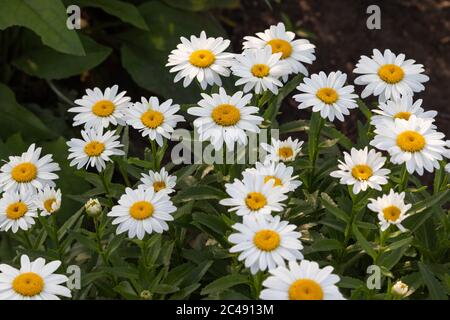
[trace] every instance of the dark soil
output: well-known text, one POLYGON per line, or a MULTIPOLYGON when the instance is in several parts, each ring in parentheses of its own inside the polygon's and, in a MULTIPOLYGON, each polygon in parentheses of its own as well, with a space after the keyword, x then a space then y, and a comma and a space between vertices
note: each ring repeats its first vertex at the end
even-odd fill
MULTIPOLYGON (((450 78, 450 1, 426 0, 392 0, 388 1, 344 0, 285 0, 278 4, 274 1, 269 1, 273 8, 269 7, 266 1, 258 0, 242 0, 243 9, 228 12, 232 20, 240 22, 230 31, 235 49, 240 49, 242 37, 263 30, 269 26, 283 20, 284 15, 288 16, 294 27, 312 35, 310 39, 316 46, 317 59, 312 66, 307 67, 311 73, 322 71, 328 72, 340 70, 349 74, 349 82, 353 82, 354 78, 352 71, 361 54, 370 55, 374 47, 382 50, 389 48, 396 54, 405 53, 407 58, 414 59, 425 66, 425 72, 430 78, 425 91, 414 97, 424 99, 422 106, 426 109, 431 109, 439 111, 436 122, 440 131, 450 135, 450 110, 448 85, 450 78), (369 30, 366 26, 366 21, 369 16, 365 11, 370 4, 379 4, 381 11, 381 30, 369 30)), ((280 120, 285 121, 310 117, 305 112, 296 110, 294 101, 291 101, 281 109, 285 111, 280 120)), ((353 135, 356 127, 353 120, 337 125, 348 134, 353 135)), ((358 92, 361 93, 362 87, 356 86, 358 92)), ((356 113, 352 112, 352 120, 356 117, 356 113)))

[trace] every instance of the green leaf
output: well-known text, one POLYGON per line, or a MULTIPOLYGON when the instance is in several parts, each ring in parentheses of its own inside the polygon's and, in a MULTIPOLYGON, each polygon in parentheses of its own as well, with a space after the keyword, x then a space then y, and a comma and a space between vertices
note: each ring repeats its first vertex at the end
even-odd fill
POLYGON ((193 186, 181 191, 175 196, 172 198, 174 202, 186 202, 195 200, 199 200, 222 199, 228 196, 224 191, 210 186, 204 185, 196 185, 198 186, 193 186))
POLYGON ((362 281, 358 279, 346 276, 342 276, 337 284, 338 287, 352 289, 356 289, 361 287, 365 287, 366 284, 362 281))
POLYGON ((316 252, 329 251, 342 249, 342 245, 338 240, 332 239, 322 239, 313 243, 309 249, 308 248, 308 253, 316 252))
POLYGON ((226 223, 223 222, 222 218, 214 215, 202 213, 194 213, 193 216, 193 220, 208 227, 210 229, 222 236, 226 233, 229 229, 226 223))
POLYGON ((434 300, 447 300, 447 295, 444 288, 441 284, 435 277, 428 266, 422 262, 418 263, 420 273, 429 291, 429 297, 434 300))
POLYGON ((68 230, 70 230, 75 224, 82 215, 84 212, 84 206, 81 208, 74 214, 68 219, 65 222, 59 229, 58 232, 58 239, 60 240, 64 237, 68 230))
POLYGON ((338 144, 342 145, 341 146, 347 150, 350 150, 353 146, 353 142, 340 131, 333 127, 326 126, 322 129, 322 133, 328 137, 334 139, 338 139, 338 144))
POLYGON ((170 7, 161 2, 153 1, 142 4, 139 8, 151 32, 145 32, 137 30, 130 31, 120 36, 123 41, 121 52, 122 64, 137 84, 141 87, 166 98, 172 98, 178 103, 196 103, 200 96, 200 91, 194 80, 188 88, 183 88, 182 81, 174 84, 175 73, 171 73, 166 65, 170 51, 176 48, 181 36, 199 35, 204 29, 208 36, 220 36, 225 37, 225 32, 215 19, 209 15, 188 12, 170 7))
POLYGON ((72 4, 78 5, 84 7, 91 7, 100 8, 109 14, 114 16, 120 19, 124 22, 128 23, 138 28, 145 30, 149 30, 148 26, 140 13, 136 7, 132 4, 128 3, 124 1, 112 0, 94 0, 96 1, 88 0, 66 0, 67 5, 72 4))
POLYGON ((179 289, 179 288, 175 286, 164 284, 159 284, 156 288, 151 291, 158 294, 167 294, 174 293, 180 290, 179 289))
POLYGON ((0 83, 0 108, 1 112, 0 121, 0 138, 6 138, 18 132, 22 132, 27 134, 27 137, 29 137, 36 141, 41 140, 51 139, 56 137, 55 133, 50 130, 36 115, 17 103, 13 92, 6 86, 0 83))
POLYGON ((280 133, 284 134, 294 132, 298 132, 307 130, 309 127, 309 121, 305 120, 298 120, 289 122, 283 124, 279 126, 280 133))
POLYGON ((355 225, 357 224, 353 224, 352 227, 353 234, 355 235, 358 242, 364 251, 374 259, 375 259, 377 254, 373 248, 372 244, 365 238, 363 234, 359 231, 357 226, 355 225))
POLYGON ((207 295, 211 294, 218 293, 225 290, 240 284, 246 284, 250 281, 249 280, 248 276, 244 275, 236 274, 231 274, 233 275, 228 275, 220 278, 210 283, 205 287, 203 289, 201 292, 202 295, 207 295))
POLYGON ((68 29, 66 23, 68 17, 64 6, 61 0, 9 0, 2 2, 2 8, 0 11, 0 29, 3 30, 12 26, 22 26, 31 30, 41 37, 42 41, 45 45, 49 46, 58 51, 69 54, 78 55, 84 55, 85 53, 82 45, 77 35, 76 31, 68 29))
POLYGON ((318 152, 318 145, 320 137, 320 133, 321 129, 323 126, 324 121, 323 119, 318 112, 313 112, 311 117, 308 144, 308 152, 309 158, 312 164, 314 162, 317 156, 318 152))
POLYGON ((86 52, 86 56, 79 56, 61 53, 50 48, 43 46, 35 48, 31 48, 18 58, 12 62, 17 68, 30 75, 49 80, 56 79, 62 79, 77 75, 89 70, 100 64, 109 56, 112 51, 109 47, 102 46, 88 37, 79 35, 86 52))
POLYGON ((334 215, 337 218, 347 223, 351 222, 350 221, 350 218, 348 214, 342 210, 338 208, 337 204, 334 203, 334 202, 328 194, 322 192, 321 197, 321 202, 323 206, 327 209, 327 211, 334 215))
POLYGON ((241 0, 186 0, 182 1, 178 0, 164 0, 164 2, 173 7, 185 10, 194 11, 204 11, 216 8, 227 9, 233 9, 238 8, 241 0))

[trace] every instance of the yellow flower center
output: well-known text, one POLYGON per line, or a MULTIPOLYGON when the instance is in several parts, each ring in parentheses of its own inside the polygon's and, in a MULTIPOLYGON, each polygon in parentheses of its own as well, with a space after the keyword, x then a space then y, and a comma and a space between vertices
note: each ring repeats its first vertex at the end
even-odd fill
POLYGON ((93 105, 92 110, 92 111, 96 116, 101 117, 107 117, 111 115, 112 115, 115 110, 116 107, 115 107, 114 103, 108 100, 100 100, 93 105))
POLYGON ((214 54, 209 50, 197 50, 193 52, 192 52, 189 58, 190 63, 195 66, 199 68, 206 68, 213 64, 214 63, 216 58, 214 54))
POLYGON ((13 168, 11 174, 13 179, 17 182, 21 183, 25 183, 30 182, 36 178, 37 174, 37 168, 34 164, 29 162, 25 162, 20 164, 13 168))
POLYGON ((282 54, 281 59, 284 59, 290 57, 292 53, 292 47, 290 43, 284 40, 280 39, 273 39, 266 43, 272 47, 272 52, 273 54, 281 52, 282 54))
POLYGON ((397 113, 394 117, 394 119, 400 119, 409 120, 409 119, 411 115, 411 113, 409 112, 401 112, 397 113))
POLYGON ((45 200, 43 205, 44 205, 45 210, 50 213, 53 213, 54 209, 53 211, 52 205, 56 202, 56 199, 54 198, 50 198, 46 200, 45 200))
POLYGON ((149 110, 142 114, 141 119, 142 122, 147 128, 154 129, 158 127, 162 124, 164 120, 164 116, 161 112, 153 110, 149 110))
POLYGON ((359 164, 361 165, 357 165, 352 168, 352 175, 355 179, 362 180, 368 180, 373 174, 372 168, 368 166, 363 164, 359 164))
POLYGON ((166 188, 166 185, 164 181, 156 181, 153 183, 153 187, 156 192, 157 192, 166 188))
POLYGON ((404 72, 402 68, 396 65, 392 64, 385 64, 379 68, 378 73, 379 77, 384 81, 390 84, 395 84, 401 81, 404 77, 404 72))
POLYGON ((45 283, 42 277, 36 273, 32 272, 26 272, 28 273, 23 273, 17 276, 12 282, 12 286, 15 292, 23 296, 28 297, 32 297, 39 294, 43 291, 45 283))
POLYGON ((240 120, 240 112, 238 108, 232 105, 228 104, 221 104, 214 108, 211 115, 212 118, 216 123, 217 124, 221 126, 232 126, 239 122, 240 120))
POLYGON ((279 157, 283 159, 287 159, 293 156, 293 149, 290 147, 282 147, 278 149, 278 153, 279 157))
POLYGON ((265 76, 269 75, 270 69, 268 65, 264 64, 256 64, 252 66, 251 71, 251 72, 255 77, 262 78, 267 77, 265 76))
POLYGON ((391 206, 384 208, 383 211, 384 218, 389 221, 395 221, 400 217, 401 211, 398 207, 394 206, 391 206))
POLYGON ((28 211, 28 206, 23 202, 20 201, 9 205, 6 210, 6 215, 9 219, 14 220, 16 220, 22 218, 28 211))
POLYGON ((101 155, 104 152, 105 148, 105 144, 101 142, 97 141, 91 141, 85 145, 84 150, 85 154, 89 156, 90 157, 97 157, 101 155))
POLYGON ((148 218, 151 217, 154 211, 154 207, 153 206, 150 202, 146 201, 141 201, 134 203, 131 207, 129 212, 132 217, 137 220, 143 220, 148 218))
POLYGON ((336 90, 332 88, 320 88, 316 93, 317 98, 319 99, 326 104, 331 104, 335 103, 338 99, 338 94, 336 90))
POLYGON ((264 251, 272 251, 279 247, 280 243, 280 237, 278 233, 274 231, 270 230, 259 230, 254 236, 253 241, 256 247, 261 250, 264 251))
POLYGON ((422 150, 425 146, 426 142, 425 138, 419 133, 414 131, 406 131, 398 135, 397 140, 397 144, 400 149, 405 152, 418 152, 422 150))
POLYGON ((274 184, 272 185, 277 186, 282 186, 282 180, 279 178, 275 176, 269 176, 271 175, 264 177, 264 182, 266 183, 271 180, 274 180, 274 184))
POLYGON ((289 291, 289 300, 322 300, 324 295, 321 286, 316 281, 308 279, 301 279, 296 281, 290 286, 289 291))
POLYGON ((266 197, 261 193, 259 192, 250 192, 247 196, 245 200, 245 202, 248 208, 255 211, 260 209, 264 207, 267 203, 266 197))

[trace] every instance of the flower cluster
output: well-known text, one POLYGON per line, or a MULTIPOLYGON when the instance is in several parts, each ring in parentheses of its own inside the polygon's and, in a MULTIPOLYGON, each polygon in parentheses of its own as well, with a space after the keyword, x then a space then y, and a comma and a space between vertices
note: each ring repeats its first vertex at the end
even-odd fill
MULTIPOLYGON (((311 261, 304 258, 308 255, 304 229, 288 216, 303 194, 311 196, 317 176, 316 163, 319 150, 327 147, 320 144, 321 129, 331 127, 335 119, 342 121, 363 103, 343 71, 309 75, 306 65, 315 62, 315 46, 305 39, 297 39, 295 33, 287 31, 283 22, 253 36, 245 37, 241 54, 226 52, 231 41, 221 38, 208 37, 203 31, 199 37, 181 38, 181 43, 169 54, 167 66, 175 74, 174 83, 182 80, 184 88, 196 81, 203 90, 212 87, 209 93, 202 92, 196 105, 188 108, 186 117, 193 117, 192 126, 198 133, 201 142, 209 143, 216 152, 235 151, 237 146, 247 146, 251 134, 274 124, 265 115, 264 104, 285 89, 288 82, 297 79, 294 100, 300 110, 311 108, 313 117, 309 123, 310 137, 314 127, 319 132, 307 142, 309 159, 306 165, 302 152, 305 142, 291 136, 281 140, 272 136, 270 142, 258 145, 265 157, 236 173, 225 170, 213 179, 226 191, 218 190, 212 199, 217 199, 218 194, 228 194, 216 203, 208 205, 225 217, 223 223, 233 231, 222 234, 221 246, 229 245, 225 252, 257 279, 257 274, 264 276, 258 298, 266 299, 315 300, 345 300, 338 288, 340 277, 333 273, 333 261, 311 261), (233 77, 236 89, 232 92, 222 87, 222 77, 233 77)), ((102 91, 98 88, 91 89, 67 111, 75 113, 73 127, 82 126, 80 137, 67 141, 69 165, 79 170, 97 171, 90 180, 101 181, 89 195, 105 194, 108 203, 87 197, 84 207, 94 223, 100 256, 109 269, 108 251, 103 249, 102 232, 110 227, 110 236, 121 235, 140 245, 143 253, 148 255, 145 239, 147 235, 161 234, 174 227, 177 199, 182 197, 184 184, 179 183, 171 165, 161 166, 169 142, 179 123, 186 121, 180 113, 181 107, 171 99, 163 101, 156 97, 142 97, 136 103, 115 85, 102 91), (150 141, 150 150, 145 150, 146 160, 136 160, 145 170, 131 172, 136 181, 133 185, 124 174, 125 187, 110 190, 111 174, 106 168, 117 160, 123 172, 134 162, 128 157, 128 136, 122 133, 131 127, 150 141)), ((409 231, 401 224, 411 216, 412 201, 408 196, 408 175, 433 172, 437 169, 450 171, 449 165, 444 166, 444 159, 450 157, 450 143, 435 125, 436 111, 422 109, 422 100, 413 100, 413 94, 424 90, 428 77, 423 74, 423 66, 387 50, 383 53, 375 49, 371 57, 362 56, 353 72, 358 75, 353 84, 365 85, 360 98, 376 97, 379 105, 369 116, 367 140, 362 146, 346 148, 341 160, 329 159, 330 165, 318 173, 331 181, 329 188, 339 186, 352 201, 351 218, 336 205, 335 209, 346 223, 344 244, 349 245, 351 228, 358 226, 354 220, 354 201, 364 201, 358 210, 370 210, 373 219, 378 218, 381 240, 394 226, 404 233, 409 231), (400 171, 400 178, 393 175, 400 171)), ((12 156, 0 169, 0 232, 26 232, 39 220, 52 216, 60 209, 62 194, 55 184, 60 168, 50 155, 41 155, 42 150, 33 144, 20 156, 12 156)), ((56 260, 47 264, 42 257, 31 262, 28 256, 22 255, 20 271, 5 264, 0 264, 0 299, 54 299, 71 296, 71 291, 62 285, 68 278, 54 273, 62 263, 56 260)), ((196 174, 191 180, 203 179, 213 167, 196 174)), ((395 284, 391 292, 409 291, 395 284)), ((142 256, 145 265, 142 270, 148 271, 147 256, 142 256)))

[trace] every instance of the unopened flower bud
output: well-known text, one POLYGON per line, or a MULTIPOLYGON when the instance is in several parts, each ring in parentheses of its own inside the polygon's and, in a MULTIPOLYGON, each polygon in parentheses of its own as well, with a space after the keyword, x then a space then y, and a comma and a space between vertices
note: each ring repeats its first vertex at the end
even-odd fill
POLYGON ((140 297, 144 300, 151 300, 152 298, 152 294, 151 292, 147 290, 143 290, 140 294, 140 297))
POLYGON ((400 297, 405 297, 408 293, 409 289, 408 285, 399 280, 392 286, 391 290, 392 294, 393 294, 400 297))
POLYGON ((100 215, 102 211, 102 207, 98 199, 90 199, 86 202, 85 207, 86 213, 90 216, 95 217, 100 215))

